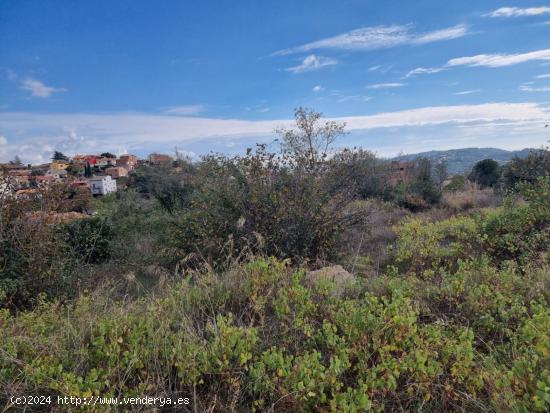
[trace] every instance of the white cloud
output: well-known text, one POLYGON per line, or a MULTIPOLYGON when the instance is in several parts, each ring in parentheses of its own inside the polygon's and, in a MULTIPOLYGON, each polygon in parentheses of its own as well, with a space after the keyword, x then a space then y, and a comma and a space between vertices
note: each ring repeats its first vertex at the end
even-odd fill
POLYGON ((369 72, 373 72, 378 70, 382 68, 382 66, 380 65, 377 65, 373 66, 369 68, 368 69, 369 72))
POLYGON ((520 86, 520 90, 526 92, 550 92, 550 86, 544 87, 533 87, 529 85, 531 84, 524 84, 520 86))
POLYGON ((550 78, 550 74, 545 74, 541 75, 535 76, 536 79, 545 79, 550 78))
POLYGON ((549 113, 542 106, 535 103, 487 103, 485 104, 430 107, 377 114, 377 115, 341 118, 345 121, 350 129, 388 128, 402 126, 420 126, 432 124, 482 122, 486 122, 502 120, 508 120, 520 123, 525 121, 545 119, 549 113))
POLYGON ((440 30, 430 32, 423 34, 418 35, 413 38, 411 42, 414 44, 422 44, 441 41, 454 39, 462 37, 466 35, 468 31, 467 27, 464 25, 458 25, 456 26, 440 30))
POLYGON ((431 74, 440 72, 446 70, 443 68, 426 68, 420 67, 412 70, 408 72, 405 76, 405 78, 413 77, 414 76, 424 74, 431 74))
POLYGON ((483 16, 490 17, 515 17, 534 16, 546 14, 550 13, 550 7, 537 7, 529 8, 507 7, 503 7, 483 16))
POLYGON ((20 87, 24 90, 29 91, 33 97, 46 98, 50 96, 54 93, 67 91, 63 88, 58 88, 47 86, 39 80, 31 78, 27 78, 22 81, 20 87))
POLYGON ((372 89, 382 89, 397 88, 405 86, 405 84, 404 83, 400 83, 394 82, 396 83, 383 83, 375 84, 367 86, 367 88, 372 89))
POLYGON ((174 107, 169 108, 164 111, 164 114, 171 115, 189 116, 196 115, 197 115, 205 110, 203 109, 205 109, 203 105, 188 105, 184 106, 180 106, 174 107))
POLYGON ((317 85, 312 88, 313 93, 314 92, 320 92, 324 90, 324 89, 321 85, 317 85))
POLYGON ((479 92, 481 90, 467 90, 463 91, 457 92, 454 94, 460 96, 463 95, 467 95, 479 92))
POLYGON ((344 103, 350 101, 361 102, 363 103, 372 100, 372 97, 368 96, 358 95, 347 95, 335 94, 334 96, 338 96, 337 103, 344 103))
POLYGON ((481 66, 494 68, 514 65, 531 61, 546 61, 550 60, 550 49, 545 49, 521 54, 483 54, 466 57, 461 57, 449 60, 446 65, 447 67, 468 66, 472 67, 475 66, 481 66))
POLYGON ((287 68, 286 70, 295 74, 307 72, 320 69, 324 67, 335 65, 338 63, 335 59, 318 56, 313 54, 304 58, 301 64, 293 67, 287 68))
POLYGON ((3 136, 0 135, 0 146, 6 146, 8 143, 7 139, 3 136))
MULTIPOLYGON (((46 162, 55 148, 71 155, 84 152, 92 153, 105 150, 116 152, 152 152, 156 150, 172 150, 175 144, 183 149, 206 153, 213 149, 214 140, 223 146, 229 142, 258 142, 272 139, 274 129, 279 126, 290 126, 292 121, 288 119, 253 121, 234 119, 216 119, 197 117, 184 117, 138 113, 88 114, 46 114, 18 112, 0 112, 0 124, 10 140, 0 153, 1 160, 9 160, 17 153, 28 162, 46 162)), ((535 103, 487 103, 488 104, 429 107, 361 116, 334 118, 334 120, 347 123, 347 129, 353 132, 376 130, 398 131, 402 128, 418 128, 445 125, 444 129, 438 129, 438 134, 444 139, 453 127, 473 125, 480 127, 492 123, 505 121, 518 128, 547 121, 550 115, 550 109, 535 103)), ((420 137, 423 130, 419 129, 415 133, 420 137)), ((480 145, 478 137, 474 144, 480 145)), ((524 144, 527 137, 522 137, 524 144)))
POLYGON ((435 31, 423 33, 412 33, 413 25, 392 25, 390 26, 383 26, 365 27, 347 32, 331 37, 308 43, 300 46, 281 50, 272 54, 275 55, 286 55, 294 53, 300 53, 323 49, 366 50, 373 50, 393 47, 410 44, 423 44, 427 43, 454 39, 465 36, 468 32, 467 26, 463 25, 459 25, 435 31))

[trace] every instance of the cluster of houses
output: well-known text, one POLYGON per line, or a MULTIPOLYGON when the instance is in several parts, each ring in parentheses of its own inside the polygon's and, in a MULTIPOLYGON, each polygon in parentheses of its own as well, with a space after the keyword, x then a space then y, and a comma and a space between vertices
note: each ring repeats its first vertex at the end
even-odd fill
POLYGON ((142 160, 133 155, 123 155, 117 156, 107 153, 100 155, 76 155, 70 158, 64 156, 55 158, 49 163, 34 165, 24 165, 20 163, 10 163, 0 164, 0 178, 8 178, 0 180, 0 192, 14 192, 16 196, 24 196, 55 183, 64 182, 76 188, 88 188, 93 196, 100 196, 115 192, 120 188, 125 186, 125 181, 131 171, 143 163, 149 163, 153 165, 160 165, 172 161, 171 157, 167 155, 151 154, 147 160, 142 160))

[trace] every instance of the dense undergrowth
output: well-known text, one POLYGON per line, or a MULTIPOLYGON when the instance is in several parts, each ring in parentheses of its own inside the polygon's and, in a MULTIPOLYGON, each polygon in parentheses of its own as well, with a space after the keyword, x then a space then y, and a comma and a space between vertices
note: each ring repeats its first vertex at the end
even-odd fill
MULTIPOLYGON (((14 406, 10 400, 16 395, 128 397, 185 397, 191 403, 171 410, 197 412, 349 412, 382 411, 538 412, 550 411, 550 183, 547 151, 541 151, 524 161, 514 160, 499 180, 482 189, 457 176, 443 190, 443 170, 438 181, 428 161, 417 162, 404 182, 393 180, 391 165, 362 150, 344 150, 329 158, 314 145, 299 145, 303 136, 292 131, 281 131, 288 146, 276 154, 262 146, 240 157, 210 156, 195 164, 181 159, 168 167, 142 166, 130 176, 128 190, 93 201, 63 186, 41 191, 26 200, 0 196, 0 405, 3 411, 33 411, 32 406, 14 406), (57 218, 66 211, 94 212, 94 216, 61 221, 57 218), (339 263, 330 276, 316 269, 339 263)), ((122 406, 86 406, 62 405, 49 408, 58 411, 122 411, 122 406)), ((312 136, 333 139, 343 128, 329 122, 312 136)), ((297 112, 297 122, 318 122, 318 113, 297 112)), ((124 406, 127 411, 158 411, 159 406, 124 406)))
MULTIPOLYGON (((172 280, 135 299, 111 299, 121 287, 114 280, 97 290, 84 293, 74 303, 43 302, 33 311, 13 315, 7 310, 2 311, 0 379, 3 397, 20 393, 74 395, 183 395, 191 398, 190 411, 367 411, 546 411, 550 406, 550 311, 548 307, 550 275, 547 253, 549 231, 549 181, 541 180, 537 186, 522 189, 526 200, 519 205, 510 200, 502 208, 421 225, 417 219, 407 220, 396 228, 395 265, 376 278, 356 278, 339 289, 330 278, 309 282, 305 270, 274 258, 249 258, 247 263, 235 264, 221 274, 210 271, 193 271, 180 281, 172 280)), ((126 289, 139 288, 137 279, 120 281, 126 289)))

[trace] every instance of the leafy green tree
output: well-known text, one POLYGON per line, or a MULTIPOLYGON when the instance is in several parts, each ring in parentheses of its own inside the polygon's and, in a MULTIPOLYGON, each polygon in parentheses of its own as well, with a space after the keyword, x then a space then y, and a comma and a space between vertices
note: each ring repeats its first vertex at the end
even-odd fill
POLYGON ((486 159, 476 163, 468 177, 469 180, 478 184, 483 188, 490 187, 494 187, 498 183, 502 173, 502 169, 498 163, 498 162, 492 159, 486 159))
POLYGON ((66 155, 59 151, 55 151, 51 159, 55 161, 68 161, 69 159, 66 155))
POLYGON ((512 159, 505 167, 503 173, 503 180, 505 188, 512 189, 520 182, 536 183, 539 177, 550 175, 550 151, 546 149, 533 150, 527 157, 523 159, 517 157, 512 159))
POLYGON ((109 152, 103 152, 105 153, 101 153, 100 156, 103 157, 108 158, 112 158, 110 159, 116 158, 116 155, 113 154, 109 152))
POLYGON ((93 173, 91 165, 87 162, 84 168, 84 176, 88 178, 92 177, 93 173))

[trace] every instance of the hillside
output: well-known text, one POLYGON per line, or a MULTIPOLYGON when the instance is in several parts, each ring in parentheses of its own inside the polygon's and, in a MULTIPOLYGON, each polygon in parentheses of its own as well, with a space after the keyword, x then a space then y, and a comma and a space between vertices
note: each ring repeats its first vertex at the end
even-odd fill
POLYGON ((524 159, 532 149, 528 148, 516 151, 511 151, 495 148, 466 148, 441 151, 431 151, 414 154, 400 155, 391 160, 408 161, 413 160, 419 157, 425 157, 436 163, 446 160, 448 164, 448 169, 450 174, 459 174, 469 172, 474 164, 481 160, 489 158, 493 159, 501 163, 505 163, 516 156, 524 159))

